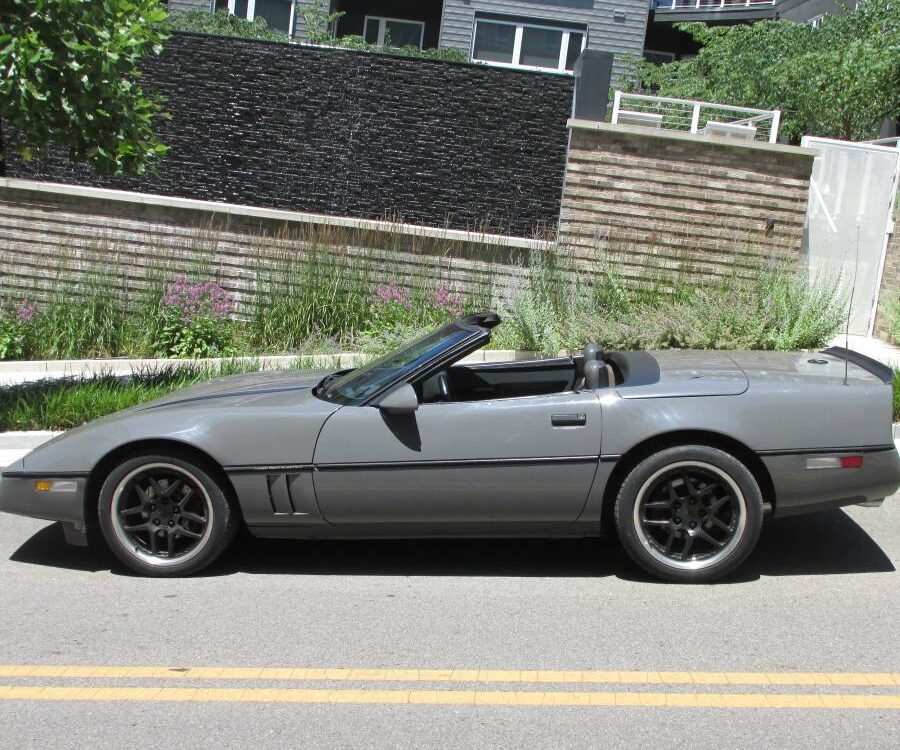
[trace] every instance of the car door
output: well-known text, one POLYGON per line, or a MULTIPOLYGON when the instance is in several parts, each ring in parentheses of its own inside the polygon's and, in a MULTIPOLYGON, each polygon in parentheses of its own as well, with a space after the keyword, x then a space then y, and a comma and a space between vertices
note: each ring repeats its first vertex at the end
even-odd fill
POLYGON ((600 452, 601 412, 597 394, 588 391, 476 401, 421 404, 417 411, 403 415, 387 415, 375 406, 345 406, 332 415, 322 429, 315 451, 315 491, 322 514, 332 524, 552 523, 574 521, 580 513, 593 480, 600 452))

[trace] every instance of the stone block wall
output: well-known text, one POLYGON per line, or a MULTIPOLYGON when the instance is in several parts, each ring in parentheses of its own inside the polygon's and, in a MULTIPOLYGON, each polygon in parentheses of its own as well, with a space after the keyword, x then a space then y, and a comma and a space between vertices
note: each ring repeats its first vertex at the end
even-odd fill
POLYGON ((697 277, 751 274, 761 261, 775 256, 799 263, 811 168, 815 151, 788 146, 708 140, 703 136, 573 120, 569 123, 571 138, 559 227, 559 248, 584 262, 614 259, 628 278, 658 281, 661 274, 688 273, 697 277))
POLYGON ((169 196, 363 218, 397 216, 410 223, 466 229, 489 225, 502 232, 528 237, 556 224, 566 157, 566 120, 572 109, 573 77, 247 39, 178 33, 168 40, 160 57, 145 59, 142 86, 163 93, 171 120, 159 122, 159 137, 172 148, 153 173, 139 179, 102 177, 83 165, 71 165, 60 152, 41 162, 23 162, 12 147, 12 138, 5 137, 6 176, 139 191, 169 196))

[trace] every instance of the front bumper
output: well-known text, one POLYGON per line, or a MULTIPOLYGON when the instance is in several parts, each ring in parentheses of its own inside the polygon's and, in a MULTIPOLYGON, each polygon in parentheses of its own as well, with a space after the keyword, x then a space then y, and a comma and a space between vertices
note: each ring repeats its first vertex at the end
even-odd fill
POLYGON ((58 521, 62 522, 67 542, 82 545, 86 544, 85 494, 87 478, 83 477, 65 477, 66 491, 38 491, 34 486, 38 479, 58 479, 51 476, 24 475, 20 472, 15 472, 12 476, 0 472, 0 511, 45 520, 58 521))
POLYGON ((900 457, 896 449, 863 453, 863 466, 858 469, 807 469, 807 460, 810 456, 828 455, 832 456, 851 455, 859 451, 849 450, 826 454, 816 453, 762 457, 773 481, 775 492, 775 518, 836 508, 849 505, 874 505, 897 492, 900 487, 900 457))

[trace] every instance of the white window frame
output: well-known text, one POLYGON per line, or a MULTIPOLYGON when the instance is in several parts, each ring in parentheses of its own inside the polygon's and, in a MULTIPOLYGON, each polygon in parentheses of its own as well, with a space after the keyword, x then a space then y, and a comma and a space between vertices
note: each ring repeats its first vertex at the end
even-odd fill
MULTIPOLYGON (((291 9, 290 14, 288 35, 293 37, 294 33, 295 19, 296 4, 295 0, 286 0, 290 2, 291 9)), ((247 13, 246 20, 251 21, 255 20, 255 10, 256 0, 247 0, 247 13)), ((236 15, 235 10, 236 0, 228 0, 228 13, 231 15, 236 15)), ((212 9, 215 10, 215 0, 213 0, 211 4, 212 9)))
POLYGON ((420 31, 418 48, 422 51, 424 42, 424 38, 425 22, 411 19, 397 18, 369 15, 364 16, 363 36, 365 39, 365 33, 369 20, 378 21, 379 25, 378 36, 375 44, 380 47, 384 47, 386 32, 386 28, 387 22, 398 22, 418 26, 420 31))
POLYGON ((807 21, 807 25, 814 29, 819 29, 823 21, 827 14, 823 14, 815 16, 807 21))
POLYGON ((526 20, 506 20, 475 16, 470 53, 470 61, 481 64, 512 69, 555 72, 572 75, 574 71, 566 70, 565 66, 567 57, 570 34, 582 34, 582 41, 581 52, 586 48, 588 32, 586 28, 567 27, 543 24, 526 20), (505 63, 487 60, 481 60, 475 57, 475 45, 477 34, 477 27, 480 22, 511 26, 515 27, 515 31, 512 63, 505 63), (558 63, 556 68, 520 64, 522 44, 525 28, 545 29, 562 32, 558 63))

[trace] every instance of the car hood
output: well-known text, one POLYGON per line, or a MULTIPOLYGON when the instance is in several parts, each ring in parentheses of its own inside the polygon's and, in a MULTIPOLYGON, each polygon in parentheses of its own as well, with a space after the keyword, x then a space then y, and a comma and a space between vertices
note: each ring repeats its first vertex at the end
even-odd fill
POLYGON ((309 396, 312 388, 322 380, 331 371, 290 371, 278 370, 228 376, 214 379, 180 389, 155 400, 139 405, 136 410, 143 411, 182 406, 210 406, 227 405, 232 406, 249 405, 272 406, 293 404, 309 396))
POLYGON ((341 406, 320 400, 312 394, 312 388, 328 373, 315 371, 270 371, 214 379, 173 392, 161 398, 114 413, 62 433, 33 451, 17 468, 48 473, 87 473, 105 455, 124 444, 153 440, 167 440, 198 447, 221 466, 272 463, 303 463, 311 460, 316 438, 323 422, 341 406))

